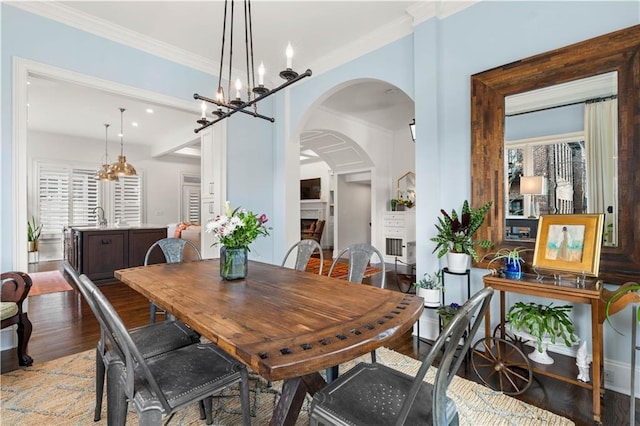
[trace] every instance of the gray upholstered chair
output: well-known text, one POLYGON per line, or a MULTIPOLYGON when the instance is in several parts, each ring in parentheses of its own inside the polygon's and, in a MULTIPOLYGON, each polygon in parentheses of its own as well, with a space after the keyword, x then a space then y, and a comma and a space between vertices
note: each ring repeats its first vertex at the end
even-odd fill
MULTIPOLYGON (((164 321, 156 324, 152 324, 129 330, 132 340, 137 344, 140 351, 145 358, 153 357, 162 353, 200 342, 200 335, 179 321, 164 321)), ((107 350, 108 343, 104 334, 104 328, 101 326, 101 336, 96 349, 96 399, 94 421, 99 421, 101 417, 102 403, 105 375, 112 361, 118 361, 107 350)), ((99 313, 93 295, 96 286, 91 281, 85 282, 80 281, 79 274, 65 262, 65 270, 71 277, 90 308, 96 317, 99 318, 99 313)))
MULTIPOLYGON (((144 261, 144 265, 148 265, 149 260, 152 253, 156 247, 161 249, 167 263, 180 263, 184 261, 184 255, 185 247, 188 246, 193 249, 197 256, 197 259, 201 260, 201 255, 199 250, 193 242, 184 239, 178 238, 165 238, 155 242, 147 251, 144 261)), ((150 323, 154 324, 156 320, 157 306, 152 302, 150 302, 150 323)))
POLYGON ((487 287, 475 294, 464 304, 438 337, 429 353, 425 357, 417 374, 413 377, 381 364, 360 363, 315 395, 311 406, 310 425, 369 425, 373 424, 400 425, 432 424, 440 426, 454 424, 458 424, 457 408, 454 402, 446 396, 446 390, 463 360, 488 308, 493 292, 492 287, 487 287), (433 384, 423 381, 427 371, 439 356, 440 360, 433 384), (462 338, 464 343, 458 352, 458 345, 462 338))
POLYGON ((17 325, 18 344, 17 349, 18 362, 20 366, 32 366, 33 360, 27 353, 29 340, 32 332, 32 324, 29 319, 26 312, 23 311, 23 303, 27 296, 32 285, 32 280, 28 274, 21 272, 7 272, 1 274, 1 328, 17 325))
POLYGON ((337 263, 344 262, 344 259, 340 259, 346 254, 348 254, 348 281, 361 284, 367 267, 373 254, 376 254, 381 262, 382 274, 381 288, 385 288, 386 270, 383 256, 375 247, 367 243, 360 243, 351 245, 341 250, 331 265, 328 276, 331 276, 337 263))
POLYGON ((97 308, 98 318, 111 347, 111 355, 118 358, 112 362, 108 372, 107 386, 108 400, 108 424, 122 425, 126 423, 127 409, 127 401, 131 402, 139 417, 139 425, 162 425, 162 416, 169 416, 192 403, 201 402, 201 413, 206 415, 207 424, 212 424, 211 412, 213 395, 234 384, 240 384, 240 394, 244 426, 250 424, 248 375, 246 367, 214 344, 197 343, 147 358, 144 357, 139 347, 134 341, 111 304, 85 274, 79 277, 85 288, 90 288, 97 308))
POLYGON ((322 275, 324 260, 322 249, 319 243, 312 239, 305 239, 299 241, 290 247, 285 256, 281 265, 284 268, 290 254, 297 248, 296 254, 295 269, 299 271, 305 271, 309 260, 312 254, 317 250, 320 254, 320 260, 319 275, 322 275))

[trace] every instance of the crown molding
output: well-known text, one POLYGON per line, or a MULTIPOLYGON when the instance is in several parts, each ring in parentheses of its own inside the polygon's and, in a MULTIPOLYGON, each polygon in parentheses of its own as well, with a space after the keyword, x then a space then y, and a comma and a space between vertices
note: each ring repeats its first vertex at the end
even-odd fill
POLYGON ((144 35, 113 23, 79 11, 73 8, 54 1, 14 1, 6 3, 12 6, 44 17, 118 43, 198 70, 207 73, 212 74, 211 70, 219 70, 219 63, 172 45, 144 35))

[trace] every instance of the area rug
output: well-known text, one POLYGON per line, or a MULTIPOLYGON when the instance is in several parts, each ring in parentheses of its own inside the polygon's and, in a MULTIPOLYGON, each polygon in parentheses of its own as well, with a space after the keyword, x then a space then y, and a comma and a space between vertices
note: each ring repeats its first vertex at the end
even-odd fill
MULTIPOLYGON (((93 411, 95 400, 94 380, 95 352, 91 350, 1 375, 0 416, 4 425, 38 425, 46 424, 65 425, 106 425, 106 406, 103 406, 102 421, 93 423, 93 411)), ((455 376, 447 392, 458 407, 461 425, 545 425, 550 426, 575 424, 569 420, 461 378, 455 376)), ((265 381, 255 374, 250 374, 250 396, 252 425, 267 425, 280 395, 282 382, 276 382, 269 388, 265 381)), ((214 425, 241 425, 241 414, 237 388, 231 388, 214 400, 214 425)), ((420 362, 383 347, 377 351, 377 361, 412 375, 419 369, 420 362)), ((205 424, 199 418, 198 406, 194 404, 178 412, 170 422, 175 425, 205 424)), ((305 425, 309 423, 308 416, 311 398, 307 396, 296 425, 305 425)), ((358 362, 370 360, 370 355, 365 356, 341 365, 341 371, 346 371, 358 362)), ((129 411, 126 425, 137 425, 138 419, 134 411, 129 411)), ((425 380, 430 382, 434 380, 436 369, 431 368, 425 380)))
MULTIPOLYGON (((348 275, 348 264, 340 262, 336 264, 331 277, 342 279, 347 279, 348 275)), ((306 271, 318 274, 320 263, 320 259, 318 258, 311 257, 307 264, 306 271)), ((380 268, 370 266, 367 266, 363 279, 369 277, 381 272, 380 268)), ((332 260, 323 260, 323 264, 322 275, 327 276, 333 262, 332 260)))
POLYGON ((52 271, 29 273, 33 284, 29 293, 29 296, 34 296, 52 293, 74 290, 67 282, 59 270, 52 271))

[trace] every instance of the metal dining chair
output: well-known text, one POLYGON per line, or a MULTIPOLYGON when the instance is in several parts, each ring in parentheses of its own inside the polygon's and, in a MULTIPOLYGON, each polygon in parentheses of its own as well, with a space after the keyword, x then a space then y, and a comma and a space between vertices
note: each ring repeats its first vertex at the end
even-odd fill
POLYGON ((362 283, 363 278, 372 256, 376 254, 380 261, 382 270, 381 288, 385 288, 386 270, 383 256, 380 251, 370 244, 366 243, 352 244, 340 251, 331 265, 328 276, 331 276, 336 265, 340 262, 345 261, 341 258, 345 255, 348 255, 348 281, 356 283, 362 283))
MULTIPOLYGON (((143 356, 147 358, 162 354, 162 353, 200 342, 200 335, 179 321, 164 321, 156 324, 152 324, 129 330, 132 339, 138 346, 143 356)), ((108 343, 104 334, 104 328, 101 326, 101 335, 96 350, 96 397, 94 421, 100 421, 104 388, 105 374, 114 358, 107 350, 108 343)), ((92 281, 82 282, 79 278, 78 273, 65 262, 64 269, 71 277, 91 310, 98 320, 99 314, 93 294, 96 290, 92 281)))
MULTIPOLYGON (((179 238, 165 238, 155 242, 147 251, 144 261, 144 266, 148 265, 149 260, 155 247, 159 247, 164 255, 166 263, 180 263, 184 261, 184 252, 187 245, 196 253, 198 260, 202 259, 200 252, 196 245, 190 241, 179 238)), ((152 302, 150 302, 150 323, 154 324, 156 320, 157 310, 157 306, 152 302)), ((166 314, 163 310, 162 313, 166 314)))
POLYGON ((281 266, 284 267, 290 254, 297 249, 296 254, 296 259, 294 269, 301 271, 305 271, 310 258, 317 249, 320 255, 320 265, 318 274, 322 275, 324 260, 322 248, 318 242, 312 239, 303 239, 291 246, 285 255, 281 266))
MULTIPOLYGON (((382 270, 381 288, 385 288, 386 270, 383 257, 379 250, 370 244, 366 243, 360 243, 351 245, 341 250, 334 260, 327 275, 331 277, 335 267, 339 262, 343 262, 342 258, 345 254, 349 254, 348 261, 348 281, 355 283, 362 283, 363 278, 372 256, 376 254, 380 261, 382 270)), ((338 366, 326 370, 327 382, 331 382, 339 375, 338 366)), ((372 362, 376 363, 376 353, 372 350, 371 355, 372 362)))
POLYGON ((135 343, 111 304, 102 293, 85 275, 80 275, 80 282, 90 289, 97 309, 98 319, 111 346, 110 355, 114 356, 107 374, 108 414, 108 424, 122 425, 126 423, 129 400, 138 414, 140 425, 162 425, 162 416, 171 416, 179 410, 194 402, 202 402, 200 409, 208 424, 212 424, 212 403, 213 395, 234 384, 239 384, 243 421, 243 425, 250 425, 248 375, 246 367, 214 344, 197 343, 147 358, 142 353, 139 346, 135 343))
POLYGON ((431 350, 425 357, 415 377, 406 374, 381 364, 360 363, 320 391, 315 394, 311 406, 310 425, 369 425, 373 424, 398 425, 431 424, 440 426, 445 425, 458 424, 458 412, 454 401, 446 396, 446 391, 456 372, 460 366, 483 319, 493 294, 492 287, 487 287, 474 295, 464 304, 435 341, 431 350), (425 374, 439 356, 441 357, 433 384, 424 381, 425 374), (462 338, 464 343, 459 349, 459 343, 462 338))

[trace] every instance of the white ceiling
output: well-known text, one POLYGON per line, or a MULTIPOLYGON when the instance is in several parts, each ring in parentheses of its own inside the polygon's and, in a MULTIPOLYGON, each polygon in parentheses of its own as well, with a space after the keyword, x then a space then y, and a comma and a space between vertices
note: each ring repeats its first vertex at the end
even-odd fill
MULTIPOLYGON (((253 0, 252 5, 255 59, 264 62, 267 70, 267 82, 285 66, 284 48, 289 40, 294 48, 293 68, 300 71, 311 67, 316 75, 332 64, 336 65, 409 33, 419 8, 437 2, 385 1, 279 1, 253 0)), ((174 48, 185 57, 200 57, 212 74, 217 74, 224 1, 70 1, 66 2, 18 2, 14 5, 114 39, 126 37, 126 42, 138 46, 161 46, 166 52, 174 48)), ((86 137, 104 142, 104 123, 110 123, 110 140, 116 140, 120 125, 119 107, 125 107, 125 142, 149 145, 175 138, 177 144, 184 144, 194 139, 198 107, 195 103, 192 112, 159 106, 65 82, 33 78, 29 90, 29 126, 34 129, 86 137), (143 112, 147 107, 154 108, 154 115, 143 112), (130 127, 133 120, 139 123, 137 128, 130 127)), ((322 106, 390 130, 397 130, 408 125, 413 116, 413 103, 409 97, 386 83, 366 82, 351 86, 328 98, 322 106)))

